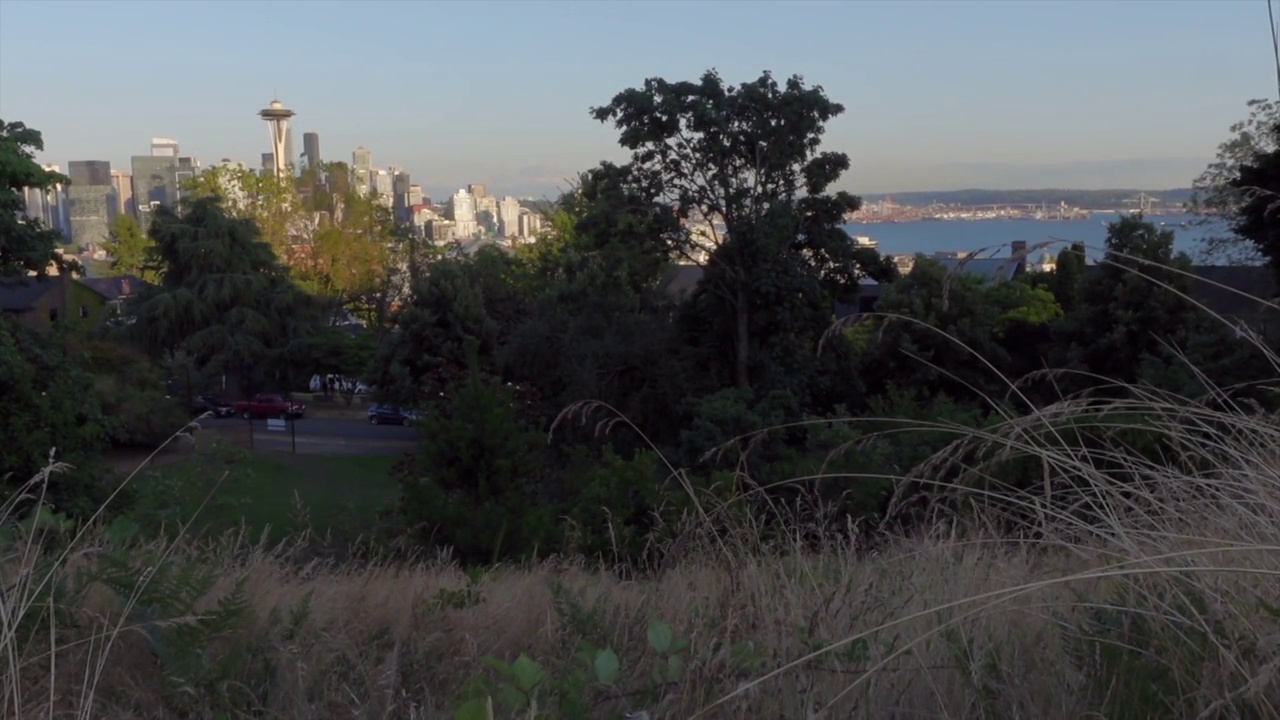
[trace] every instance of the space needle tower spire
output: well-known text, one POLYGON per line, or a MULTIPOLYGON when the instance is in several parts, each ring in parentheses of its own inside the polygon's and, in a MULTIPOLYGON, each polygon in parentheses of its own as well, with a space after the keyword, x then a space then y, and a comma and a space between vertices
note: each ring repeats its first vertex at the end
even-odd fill
POLYGON ((286 175, 289 159, 286 154, 289 120, 296 114, 291 110, 287 109, 278 99, 273 99, 267 108, 259 111, 258 115, 267 122, 270 136, 273 160, 273 170, 277 178, 282 178, 286 175))

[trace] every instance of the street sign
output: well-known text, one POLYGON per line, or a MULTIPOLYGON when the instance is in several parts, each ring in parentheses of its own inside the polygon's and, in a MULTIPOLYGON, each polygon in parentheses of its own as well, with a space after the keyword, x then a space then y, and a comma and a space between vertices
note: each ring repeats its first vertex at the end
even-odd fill
POLYGON ((267 420, 267 427, 269 431, 278 431, 282 432, 286 430, 287 426, 287 422, 285 419, 275 418, 271 418, 267 420))

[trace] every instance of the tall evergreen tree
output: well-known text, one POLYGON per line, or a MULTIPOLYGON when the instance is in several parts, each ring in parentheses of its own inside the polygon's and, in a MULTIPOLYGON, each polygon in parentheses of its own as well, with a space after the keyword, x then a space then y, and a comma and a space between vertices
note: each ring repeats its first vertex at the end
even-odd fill
POLYGON ((229 217, 215 197, 196 200, 179 214, 165 207, 157 211, 150 230, 159 277, 158 285, 144 293, 137 304, 135 331, 151 352, 162 355, 188 354, 202 369, 234 375, 246 389, 259 387, 265 382, 283 380, 291 368, 289 354, 324 324, 323 304, 294 285, 252 221, 229 217))

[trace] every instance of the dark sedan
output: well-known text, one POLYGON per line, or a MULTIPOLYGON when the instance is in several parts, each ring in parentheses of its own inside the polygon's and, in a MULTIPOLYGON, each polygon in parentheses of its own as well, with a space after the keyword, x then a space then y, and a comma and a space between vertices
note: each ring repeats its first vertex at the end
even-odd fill
POLYGON ((210 413, 213 417, 222 418, 230 417, 236 413, 232 404, 218 397, 209 395, 202 395, 195 398, 194 404, 196 411, 202 413, 210 413))
POLYGON ((392 406, 382 405, 374 405, 368 409, 368 421, 374 425, 384 424, 410 426, 417 418, 416 412, 392 406))

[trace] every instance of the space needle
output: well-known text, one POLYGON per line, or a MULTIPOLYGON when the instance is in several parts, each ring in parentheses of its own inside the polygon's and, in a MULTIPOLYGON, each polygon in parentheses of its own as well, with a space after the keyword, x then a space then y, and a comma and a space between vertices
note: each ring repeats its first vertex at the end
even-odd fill
POLYGON ((288 137, 288 130, 289 120, 296 114, 291 110, 287 109, 278 99, 274 99, 267 108, 260 110, 258 114, 268 125, 272 149, 274 174, 278 178, 282 178, 286 175, 289 159, 286 155, 286 144, 288 137))

